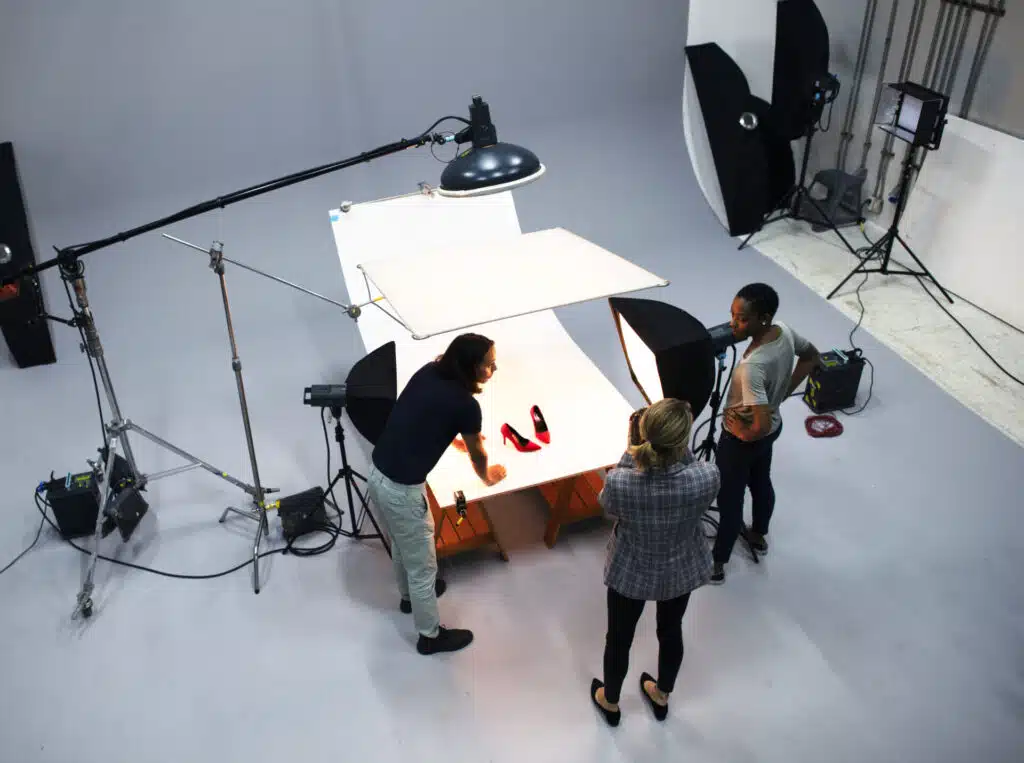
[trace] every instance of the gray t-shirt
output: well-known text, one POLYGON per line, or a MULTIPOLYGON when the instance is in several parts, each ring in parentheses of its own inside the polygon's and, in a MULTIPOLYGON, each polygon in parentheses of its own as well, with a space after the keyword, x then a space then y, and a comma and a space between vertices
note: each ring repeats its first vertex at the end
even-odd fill
POLYGON ((769 405, 772 409, 772 422, 770 434, 776 432, 782 423, 779 407, 786 399, 796 361, 796 355, 806 350, 810 343, 783 323, 777 322, 772 324, 780 329, 779 337, 746 352, 734 371, 726 401, 726 408, 769 405))

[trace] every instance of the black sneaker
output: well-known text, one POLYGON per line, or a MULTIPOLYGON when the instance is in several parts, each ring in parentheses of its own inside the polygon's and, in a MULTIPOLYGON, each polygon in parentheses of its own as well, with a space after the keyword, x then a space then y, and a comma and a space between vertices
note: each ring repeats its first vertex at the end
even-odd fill
POLYGON ((755 552, 763 555, 767 553, 768 549, 768 544, 766 538, 762 535, 755 533, 751 528, 745 528, 743 532, 743 536, 746 541, 755 552))
POLYGON ((719 564, 715 563, 713 569, 712 575, 709 582, 714 585, 722 585, 725 581, 724 566, 719 564))
POLYGON ((445 652, 452 652, 460 650, 469 645, 473 639, 472 631, 459 629, 447 629, 441 625, 438 635, 433 638, 427 638, 421 634, 418 639, 417 650, 420 654, 427 655, 445 652))
MULTIPOLYGON (((441 578, 437 578, 435 584, 435 593, 436 597, 440 598, 446 590, 446 582, 441 578)), ((407 599, 401 599, 400 604, 400 611, 406 614, 410 614, 412 612, 411 601, 407 599)))

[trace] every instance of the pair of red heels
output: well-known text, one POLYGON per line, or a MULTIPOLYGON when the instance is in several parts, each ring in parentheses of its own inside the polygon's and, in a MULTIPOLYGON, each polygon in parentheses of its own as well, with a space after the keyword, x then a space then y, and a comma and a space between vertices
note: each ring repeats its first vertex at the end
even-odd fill
MULTIPOLYGON (((510 440, 518 452, 535 452, 541 449, 538 444, 523 436, 507 423, 504 423, 501 428, 501 432, 504 444, 510 440)), ((550 433, 545 420, 538 406, 534 405, 530 410, 536 438, 546 444, 550 444, 550 433)))

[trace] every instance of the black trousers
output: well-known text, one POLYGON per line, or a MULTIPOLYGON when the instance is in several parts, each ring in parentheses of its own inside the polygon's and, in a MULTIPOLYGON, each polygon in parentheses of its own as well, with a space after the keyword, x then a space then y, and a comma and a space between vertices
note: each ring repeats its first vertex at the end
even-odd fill
MULTIPOLYGON (((603 662, 605 694, 606 701, 614 704, 618 703, 622 685, 628 672, 629 656, 637 624, 645 606, 646 601, 627 598, 609 587, 607 596, 608 610, 608 628, 603 662)), ((659 652, 657 682, 660 690, 666 693, 673 691, 683 657, 682 621, 690 597, 688 593, 674 599, 657 602, 657 635, 659 643, 659 652)))
POLYGON ((723 432, 716 449, 716 463, 720 471, 721 485, 717 500, 719 515, 719 526, 713 550, 713 558, 716 564, 728 563, 734 545, 743 527, 743 508, 746 488, 750 489, 752 500, 752 530, 763 535, 767 534, 775 503, 775 495, 770 474, 774 444, 783 430, 781 425, 772 435, 753 442, 744 442, 728 432, 723 432))

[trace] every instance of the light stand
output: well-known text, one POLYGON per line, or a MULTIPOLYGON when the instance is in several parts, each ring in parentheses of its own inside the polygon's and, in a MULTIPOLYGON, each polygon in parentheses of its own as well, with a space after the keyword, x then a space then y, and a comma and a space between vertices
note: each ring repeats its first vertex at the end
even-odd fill
POLYGON ((225 291, 224 302, 234 356, 233 361, 238 377, 239 392, 250 450, 255 486, 246 484, 218 468, 160 438, 123 416, 114 389, 106 362, 103 348, 88 299, 83 264, 76 256, 60 261, 61 277, 72 285, 78 307, 76 317, 69 322, 82 329, 85 339, 83 349, 96 366, 111 414, 111 422, 105 426, 110 439, 98 463, 93 464, 103 495, 97 518, 93 544, 84 582, 78 594, 73 618, 92 616, 93 606, 94 576, 105 519, 117 513, 113 508, 116 496, 111 480, 119 444, 123 452, 132 481, 132 490, 141 491, 152 481, 200 467, 241 489, 252 497, 252 510, 245 511, 232 507, 226 509, 221 522, 230 510, 259 521, 254 548, 253 591, 259 593, 258 559, 261 536, 268 529, 264 506, 266 493, 271 492, 260 485, 249 428, 247 411, 241 379, 241 365, 237 357, 225 291), (140 472, 127 435, 131 431, 188 461, 188 465, 149 475, 140 472))
POLYGON ((715 384, 709 403, 711 414, 709 421, 708 433, 701 445, 697 446, 693 451, 696 458, 711 461, 714 455, 716 447, 716 424, 722 399, 722 382, 726 366, 725 361, 725 352, 723 351, 717 355, 717 368, 715 384))
POLYGON ((899 233, 899 224, 906 209, 915 165, 914 160, 918 147, 924 152, 939 148, 946 121, 948 100, 946 96, 913 83, 906 82, 888 86, 888 102, 881 102, 875 122, 882 130, 908 143, 901 170, 896 208, 890 225, 885 234, 862 255, 858 264, 828 295, 829 300, 851 279, 858 274, 907 275, 931 280, 951 305, 954 300, 923 264, 899 233), (907 268, 893 269, 890 265, 893 246, 898 241, 920 269, 914 270, 907 268), (867 264, 878 258, 882 259, 880 266, 872 268, 867 264))
MULTIPOLYGON (((648 405, 660 399, 671 398, 688 401, 695 421, 706 405, 710 405, 709 432, 703 443, 692 450, 695 458, 712 461, 716 451, 716 425, 722 400, 726 350, 732 347, 735 361, 735 339, 729 324, 720 324, 709 329, 694 317, 677 307, 656 301, 636 298, 613 297, 608 300, 630 376, 648 405), (711 366, 717 358, 717 371, 711 366)), ((705 512, 703 521, 716 529, 719 523, 705 512)), ((743 536, 756 563, 760 562, 749 540, 743 536)), ((708 511, 718 511, 717 506, 711 506, 708 511)))
MULTIPOLYGON (((437 192, 443 196, 462 198, 501 192, 530 183, 544 174, 545 167, 534 154, 518 145, 499 142, 487 103, 475 95, 469 108, 470 120, 459 117, 442 117, 414 139, 403 139, 351 158, 290 175, 184 209, 178 213, 107 238, 58 250, 57 257, 0 279, 0 288, 58 266, 63 279, 71 283, 77 296, 79 311, 70 321, 44 316, 83 329, 85 340, 84 350, 97 364, 113 419, 106 429, 111 437, 100 463, 92 466, 97 475, 102 477, 103 496, 97 518, 94 546, 73 616, 91 616, 94 572, 99 553, 98 545, 106 515, 116 515, 117 499, 112 482, 118 443, 123 448, 134 492, 142 490, 149 481, 201 467, 244 490, 254 500, 251 510, 228 508, 221 517, 222 522, 230 512, 257 520, 258 527, 254 550, 253 589, 259 593, 259 544, 267 527, 265 495, 271 491, 260 485, 246 401, 224 279, 222 244, 216 243, 207 252, 212 270, 219 276, 240 401, 255 486, 248 485, 132 423, 121 415, 87 297, 82 256, 158 229, 239 202, 304 181, 413 148, 431 144, 473 144, 445 166, 437 192), (191 463, 186 466, 147 476, 139 472, 126 432, 134 431, 191 463), (439 124, 452 118, 467 125, 456 134, 446 135, 432 132, 439 124)), ((352 319, 359 318, 360 305, 343 306, 352 319)), ((318 297, 324 297, 274 277, 267 276, 318 297)), ((6 259, 9 250, 5 248, 0 253, 6 259)))
MULTIPOLYGON (((304 389, 304 404, 321 408, 321 417, 327 409, 335 420, 335 438, 340 450, 342 465, 325 490, 334 497, 333 488, 344 479, 348 509, 352 518, 352 532, 342 531, 347 537, 358 539, 380 539, 390 557, 392 552, 389 543, 368 506, 368 498, 355 480, 367 483, 367 478, 349 465, 341 410, 347 410, 350 420, 360 434, 371 443, 376 443, 383 432, 397 397, 397 379, 396 346, 393 340, 377 348, 355 363, 349 372, 343 384, 325 384, 313 385, 304 389), (362 519, 368 515, 377 533, 365 536, 362 532, 362 519), (358 496, 360 509, 357 513, 353 493, 358 496)), ((328 503, 337 511, 340 518, 343 513, 337 503, 328 499, 328 503)))
MULTIPOLYGON (((338 444, 342 461, 342 466, 329 484, 326 492, 331 494, 335 485, 344 479, 348 507, 351 515, 352 531, 348 536, 357 539, 380 539, 389 556, 391 556, 390 544, 382 532, 373 514, 368 508, 368 497, 355 482, 357 478, 365 485, 368 479, 349 465, 344 430, 341 421, 341 407, 334 406, 329 409, 335 421, 335 439, 338 444), (362 533, 362 516, 368 516, 377 533, 368 535, 362 533), (360 500, 360 510, 358 518, 353 497, 353 490, 360 500)), ((335 501, 328 499, 325 502, 330 504, 340 515, 342 512, 335 501)))
POLYGON ((818 128, 816 122, 808 124, 804 137, 805 144, 799 177, 796 184, 789 189, 781 198, 779 202, 767 215, 758 229, 750 233, 737 249, 743 250, 752 238, 766 226, 785 219, 791 219, 810 223, 814 225, 824 225, 836 233, 850 252, 856 253, 856 251, 818 202, 810 193, 806 185, 806 181, 813 137, 818 128), (817 213, 817 219, 803 213, 804 202, 809 203, 817 213), (778 212, 778 216, 772 217, 778 212))

